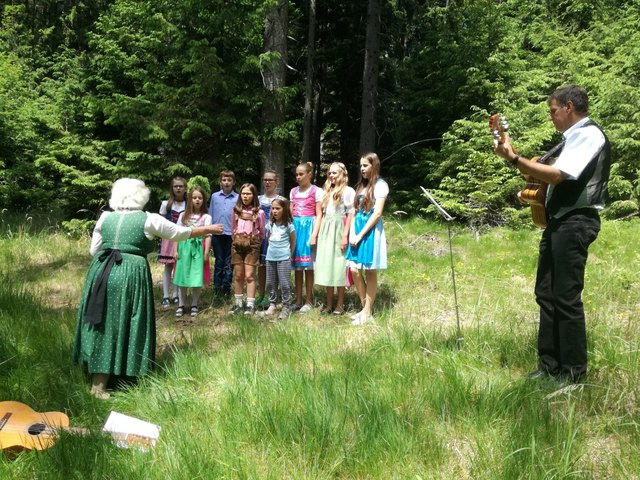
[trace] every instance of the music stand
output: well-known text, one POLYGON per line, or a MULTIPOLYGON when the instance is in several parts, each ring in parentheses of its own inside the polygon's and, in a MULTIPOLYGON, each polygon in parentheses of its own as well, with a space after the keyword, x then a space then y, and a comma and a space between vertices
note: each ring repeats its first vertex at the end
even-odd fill
POLYGON ((455 273, 453 257, 452 246, 451 221, 455 219, 445 210, 438 203, 424 187, 420 186, 420 188, 428 200, 436 209, 446 221, 448 228, 448 239, 450 255, 450 261, 455 305, 457 332, 457 337, 456 342, 458 345, 465 339, 462 335, 460 323, 459 310, 457 296, 457 291, 455 277, 455 273))

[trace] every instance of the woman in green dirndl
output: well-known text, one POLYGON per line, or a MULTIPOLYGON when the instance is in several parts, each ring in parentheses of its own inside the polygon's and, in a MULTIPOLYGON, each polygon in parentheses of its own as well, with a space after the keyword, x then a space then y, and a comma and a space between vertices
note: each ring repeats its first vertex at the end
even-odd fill
POLYGON ((114 183, 109 204, 113 211, 103 213, 97 223, 92 236, 90 252, 93 256, 84 285, 77 320, 77 326, 73 352, 73 361, 84 366, 92 377, 91 393, 100 398, 107 398, 106 386, 111 375, 135 377, 145 374, 151 370, 155 359, 155 343, 156 327, 151 274, 146 255, 153 250, 155 237, 177 241, 222 232, 222 225, 195 227, 179 226, 154 213, 142 211, 149 199, 149 190, 141 180, 123 178, 114 183))

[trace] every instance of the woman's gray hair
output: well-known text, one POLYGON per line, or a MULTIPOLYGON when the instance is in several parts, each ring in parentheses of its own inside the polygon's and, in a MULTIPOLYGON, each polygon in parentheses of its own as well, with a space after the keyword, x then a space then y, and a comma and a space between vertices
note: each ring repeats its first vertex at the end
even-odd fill
POLYGON ((113 183, 109 206, 114 210, 142 210, 149 200, 150 196, 150 191, 142 180, 127 178, 122 178, 113 183))

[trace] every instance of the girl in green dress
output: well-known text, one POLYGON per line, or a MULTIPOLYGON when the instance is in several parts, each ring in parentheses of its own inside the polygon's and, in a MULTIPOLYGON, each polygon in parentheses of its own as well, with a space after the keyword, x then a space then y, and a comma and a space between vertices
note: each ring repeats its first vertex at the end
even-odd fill
MULTIPOLYGON (((198 302, 204 285, 210 285, 210 272, 209 253, 211 245, 211 237, 207 236, 203 238, 192 238, 175 244, 174 251, 174 257, 176 261, 176 267, 174 277, 174 282, 179 288, 179 306, 176 312, 176 317, 182 317, 185 313, 185 307, 187 296, 187 289, 191 288, 192 298, 190 314, 194 318, 198 313, 198 302)), ((178 224, 191 227, 208 225, 212 223, 211 217, 207 212, 205 200, 208 196, 202 188, 194 186, 189 193, 187 207, 178 220, 178 224)))

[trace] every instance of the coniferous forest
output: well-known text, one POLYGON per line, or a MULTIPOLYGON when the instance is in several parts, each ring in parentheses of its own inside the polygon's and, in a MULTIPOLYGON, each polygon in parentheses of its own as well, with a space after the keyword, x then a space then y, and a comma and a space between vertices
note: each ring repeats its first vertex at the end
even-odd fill
POLYGON ((348 165, 355 181, 360 152, 374 150, 383 158, 382 173, 392 187, 392 207, 416 214, 427 209, 417 186, 429 187, 458 219, 473 226, 523 223, 528 214, 514 200, 523 180, 492 153, 487 117, 497 111, 507 116, 514 145, 527 157, 538 155, 555 143, 557 135, 548 119, 546 96, 555 88, 575 82, 590 92, 591 117, 601 124, 612 142, 614 163, 610 185, 611 203, 605 214, 611 218, 638 213, 640 154, 640 2, 633 0, 396 0, 392 1, 182 0, 18 0, 0 2, 0 205, 9 211, 53 212, 60 218, 94 219, 104 204, 112 181, 125 175, 141 178, 153 188, 155 203, 166 193, 171 176, 207 176, 214 186, 220 169, 232 168, 243 181, 257 182, 262 168, 274 168, 283 175, 285 188, 292 186, 294 165, 307 159, 317 164, 339 160, 348 165))

